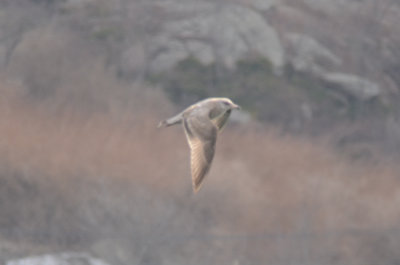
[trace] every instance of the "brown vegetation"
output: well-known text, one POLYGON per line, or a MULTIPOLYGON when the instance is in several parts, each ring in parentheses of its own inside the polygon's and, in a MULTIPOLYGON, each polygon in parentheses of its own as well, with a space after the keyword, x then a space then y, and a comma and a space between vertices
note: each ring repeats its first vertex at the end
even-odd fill
POLYGON ((1 203, 0 234, 12 241, 51 244, 64 248, 86 248, 110 261, 126 264, 133 260, 140 262, 157 262, 163 260, 185 264, 199 264, 206 258, 212 263, 264 263, 284 264, 288 262, 373 264, 377 262, 393 263, 400 258, 395 250, 400 246, 398 225, 400 214, 397 205, 399 190, 398 166, 388 161, 348 161, 330 148, 325 141, 285 136, 264 127, 236 125, 226 129, 218 143, 216 160, 201 192, 194 197, 191 193, 188 157, 188 150, 180 127, 160 131, 156 129, 157 120, 166 115, 160 111, 151 111, 154 104, 167 104, 155 94, 132 98, 133 102, 148 102, 141 113, 133 108, 121 108, 110 112, 75 110, 69 106, 51 114, 51 107, 13 93, 19 89, 3 86, 0 119, 1 203), (116 255, 113 249, 125 254, 116 255))

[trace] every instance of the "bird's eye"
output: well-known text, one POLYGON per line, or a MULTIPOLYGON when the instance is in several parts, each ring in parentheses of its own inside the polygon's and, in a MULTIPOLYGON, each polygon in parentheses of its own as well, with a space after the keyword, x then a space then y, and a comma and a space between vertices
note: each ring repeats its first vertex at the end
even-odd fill
POLYGON ((224 102, 223 101, 224 105, 228 106, 231 105, 227 102, 224 102))

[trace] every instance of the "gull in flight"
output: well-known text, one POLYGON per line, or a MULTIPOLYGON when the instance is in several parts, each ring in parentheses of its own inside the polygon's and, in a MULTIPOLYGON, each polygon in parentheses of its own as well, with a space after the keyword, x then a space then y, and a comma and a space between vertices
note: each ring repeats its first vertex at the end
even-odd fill
POLYGON ((227 98, 208 98, 190 106, 175 116, 160 122, 158 127, 164 127, 182 123, 191 152, 191 165, 192 185, 194 192, 197 192, 200 188, 204 179, 210 168, 214 156, 217 134, 222 130, 228 119, 231 113, 232 109, 240 109, 240 107, 227 98))

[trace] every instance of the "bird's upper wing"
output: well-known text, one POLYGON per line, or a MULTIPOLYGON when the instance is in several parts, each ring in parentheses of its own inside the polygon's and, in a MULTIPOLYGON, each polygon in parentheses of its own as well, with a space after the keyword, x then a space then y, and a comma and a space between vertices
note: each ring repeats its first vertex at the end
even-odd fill
POLYGON ((215 125, 219 131, 221 131, 226 123, 231 113, 231 111, 230 109, 226 111, 221 115, 213 119, 212 121, 215 125))
POLYGON ((183 121, 184 128, 191 151, 191 164, 192 182, 194 191, 196 192, 199 190, 202 183, 211 166, 215 151, 215 146, 217 135, 217 127, 213 124, 209 118, 205 116, 195 115, 188 115, 188 117, 185 117, 183 121))

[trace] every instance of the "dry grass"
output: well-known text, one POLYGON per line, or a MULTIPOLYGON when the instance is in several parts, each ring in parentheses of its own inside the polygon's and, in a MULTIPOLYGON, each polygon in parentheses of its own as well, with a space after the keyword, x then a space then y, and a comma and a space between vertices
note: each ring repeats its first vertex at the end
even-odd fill
MULTIPOLYGON (((336 258, 340 263, 367 264, 372 255, 370 249, 381 251, 383 260, 392 261, 399 258, 395 251, 400 245, 398 240, 400 212, 398 206, 400 198, 398 166, 388 161, 350 162, 333 151, 325 141, 283 136, 273 130, 235 125, 225 130, 219 140, 214 164, 202 190, 192 197, 189 173, 188 150, 180 127, 156 130, 157 120, 173 114, 172 108, 166 107, 161 111, 152 111, 153 107, 142 103, 165 104, 161 98, 153 94, 132 98, 132 108, 117 108, 110 112, 87 112, 66 107, 52 114, 49 107, 18 95, 16 87, 3 86, 3 96, 0 106, 0 126, 1 198, 0 233, 8 238, 41 243, 51 242, 66 246, 87 246, 107 238, 125 239, 122 248, 135 249, 130 255, 151 260, 163 257, 198 263, 206 256, 213 261, 223 263, 251 261, 268 261, 279 264, 301 260, 310 263, 333 263, 336 258)), ((108 251, 97 254, 107 256, 108 251)))

